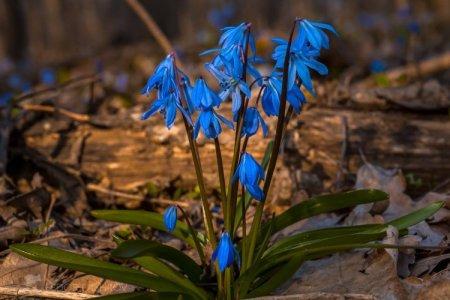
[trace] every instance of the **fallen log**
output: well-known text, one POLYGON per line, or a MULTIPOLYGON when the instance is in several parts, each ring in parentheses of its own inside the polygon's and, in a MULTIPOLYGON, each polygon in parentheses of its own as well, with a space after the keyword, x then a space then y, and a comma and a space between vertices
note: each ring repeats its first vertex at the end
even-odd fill
MULTIPOLYGON (((334 179, 341 168, 343 135, 342 134, 342 119, 346 118, 348 127, 346 146, 350 172, 355 172, 362 163, 360 151, 365 155, 368 161, 390 168, 397 167, 433 183, 447 178, 450 171, 450 121, 446 115, 432 114, 422 115, 410 112, 396 111, 376 112, 347 109, 336 109, 315 107, 303 112, 301 116, 292 122, 286 137, 286 147, 285 164, 291 169, 310 171, 320 170, 326 178, 334 179)), ((105 129, 82 125, 65 136, 66 142, 56 160, 65 161, 70 155, 70 146, 81 135, 89 132, 81 158, 81 172, 100 180, 107 178, 112 188, 120 190, 133 190, 150 182, 162 187, 175 183, 178 186, 192 189, 196 183, 194 168, 182 124, 177 124, 168 132, 157 117, 148 123, 130 122, 126 125, 105 129)), ((61 147, 59 134, 28 133, 25 134, 26 144, 49 157, 56 147, 61 147)), ((214 143, 202 140, 200 150, 206 181, 209 188, 216 188, 218 183, 215 160, 214 143)), ((234 133, 226 130, 221 136, 222 150, 227 171, 232 152, 234 133)), ((248 149, 257 157, 261 158, 268 140, 259 137, 253 139, 248 149)))

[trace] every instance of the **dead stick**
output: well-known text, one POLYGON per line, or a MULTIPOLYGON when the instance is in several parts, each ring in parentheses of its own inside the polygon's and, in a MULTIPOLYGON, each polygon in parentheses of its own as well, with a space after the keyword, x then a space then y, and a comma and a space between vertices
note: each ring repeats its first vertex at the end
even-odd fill
POLYGON ((146 10, 138 0, 127 0, 127 4, 131 7, 143 22, 146 26, 149 31, 164 50, 166 53, 170 53, 174 50, 169 40, 161 30, 153 18, 146 10))
POLYGON ((88 122, 90 121, 90 117, 89 115, 76 113, 65 109, 56 107, 49 105, 34 104, 28 103, 23 103, 18 106, 24 110, 40 112, 58 113, 63 115, 69 117, 69 118, 79 122, 88 122))
MULTIPOLYGON (((56 93, 61 90, 66 89, 71 89, 75 88, 96 82, 101 81, 101 77, 98 75, 89 75, 85 76, 81 76, 67 81, 59 85, 34 91, 24 93, 15 98, 16 102, 36 97, 40 95, 52 92, 56 93)), ((50 96, 46 95, 46 99, 50 96)))
POLYGON ((32 297, 46 298, 53 299, 88 299, 97 297, 99 296, 87 294, 71 292, 59 291, 43 290, 34 288, 20 287, 11 287, 7 286, 5 287, 0 287, 0 295, 5 295, 19 297, 19 296, 32 297))
MULTIPOLYGON (((92 191, 103 193, 109 195, 128 199, 137 200, 143 200, 146 198, 145 197, 138 195, 117 191, 105 188, 95 184, 90 183, 86 187, 87 190, 92 191)), ((184 207, 188 207, 189 205, 188 203, 184 203, 182 202, 164 199, 153 199, 150 201, 164 204, 175 205, 179 205, 184 207)))

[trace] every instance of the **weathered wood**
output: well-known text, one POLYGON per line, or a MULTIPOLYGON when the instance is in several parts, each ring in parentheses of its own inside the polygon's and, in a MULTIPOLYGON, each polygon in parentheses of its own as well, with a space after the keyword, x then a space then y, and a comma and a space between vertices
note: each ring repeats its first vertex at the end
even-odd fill
MULTIPOLYGON (((355 171, 362 164, 359 149, 369 161, 387 167, 397 167, 427 179, 440 180, 450 175, 450 121, 447 116, 435 114, 422 115, 402 112, 381 112, 359 111, 347 109, 333 109, 316 107, 303 112, 300 118, 293 121, 287 135, 285 162, 290 168, 308 171, 321 169, 331 179, 335 178, 340 166, 342 137, 342 118, 347 118, 348 130, 347 148, 350 171, 355 171)), ((163 186, 175 181, 180 186, 192 188, 195 184, 195 173, 188 146, 181 124, 177 124, 169 132, 162 126, 158 117, 148 123, 132 122, 127 125, 106 129, 95 128, 85 125, 68 134, 67 146, 63 147, 58 160, 63 161, 70 156, 70 146, 77 138, 88 130, 90 134, 86 141, 82 159, 81 170, 92 177, 100 178, 108 177, 114 188, 126 190, 132 189, 150 182, 163 186)), ((216 187, 218 182, 215 161, 214 145, 210 142, 201 142, 200 152, 208 187, 216 187)), ((27 145, 49 156, 57 145, 60 138, 58 134, 35 134, 27 133, 25 137, 27 145)), ((226 130, 221 139, 226 169, 231 159, 233 140, 233 133, 226 130)), ((252 138, 249 150, 257 156, 261 157, 268 139, 252 138)))

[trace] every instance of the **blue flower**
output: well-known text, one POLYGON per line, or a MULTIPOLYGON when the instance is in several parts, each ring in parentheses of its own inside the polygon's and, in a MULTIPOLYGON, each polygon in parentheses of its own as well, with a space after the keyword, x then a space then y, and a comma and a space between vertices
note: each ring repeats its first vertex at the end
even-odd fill
MULTIPOLYGON (((320 54, 318 50, 306 44, 300 45, 296 43, 292 43, 291 49, 289 58, 290 58, 288 74, 288 90, 294 85, 296 79, 296 75, 301 79, 303 84, 307 90, 313 94, 315 94, 313 89, 312 80, 308 68, 314 69, 316 71, 321 75, 326 75, 328 71, 327 67, 323 64, 316 60, 317 56, 320 54)), ((272 55, 272 57, 276 62, 275 68, 282 69, 284 65, 284 60, 287 47, 287 41, 280 39, 272 39, 277 45, 272 55)))
POLYGON ((263 132, 263 136, 266 137, 268 133, 268 128, 265 122, 261 116, 258 110, 254 107, 248 107, 244 115, 244 118, 242 131, 242 135, 251 136, 255 134, 258 130, 260 125, 261 125, 263 132))
POLYGON ((198 79, 192 92, 192 99, 195 110, 205 110, 210 109, 214 107, 218 107, 221 102, 221 98, 208 87, 204 79, 198 79))
POLYGON ((201 128, 204 134, 207 138, 212 139, 217 138, 222 131, 221 122, 225 124, 229 128, 233 129, 233 123, 222 116, 218 114, 211 108, 207 110, 201 111, 197 120, 194 126, 194 138, 196 139, 201 128))
POLYGON ((213 262, 217 260, 219 268, 222 273, 227 267, 232 266, 235 260, 239 263, 239 255, 237 251, 232 242, 228 232, 223 232, 217 246, 212 255, 212 260, 213 262))
MULTIPOLYGON (((324 75, 328 74, 328 70, 325 65, 316 60, 319 55, 322 48, 329 48, 329 39, 324 30, 327 30, 337 34, 333 27, 331 25, 324 23, 309 21, 304 19, 299 22, 299 31, 291 46, 289 56, 288 85, 288 89, 292 88, 298 75, 306 89, 314 95, 314 91, 310 74, 309 69, 317 71, 320 75, 324 75)), ((271 57, 276 61, 275 68, 282 69, 284 66, 284 61, 287 48, 287 41, 279 38, 272 39, 277 44, 271 57)))
POLYGON ((264 196, 262 189, 259 186, 259 181, 264 179, 265 175, 264 170, 258 163, 249 153, 245 152, 242 155, 238 166, 233 177, 233 181, 239 179, 240 183, 245 187, 252 197, 259 201, 263 200, 264 196))
POLYGON ((169 206, 165 211, 163 215, 163 218, 164 224, 166 228, 169 232, 173 232, 176 226, 177 220, 177 207, 173 205, 171 206, 169 206))
POLYGON ((44 68, 40 73, 40 80, 43 84, 48 85, 52 85, 56 84, 57 79, 56 78, 56 74, 54 70, 50 68, 44 68))
POLYGON ((157 98, 148 110, 142 114, 141 119, 146 120, 157 112, 159 112, 163 114, 165 118, 165 123, 168 128, 172 127, 174 123, 177 109, 181 112, 189 123, 192 124, 189 114, 181 103, 181 92, 179 89, 177 82, 177 76, 184 78, 184 74, 175 67, 174 62, 174 54, 169 54, 156 68, 153 74, 151 75, 141 93, 148 95, 153 89, 157 89, 157 98))
POLYGON ((384 72, 386 69, 386 65, 382 60, 378 59, 374 59, 370 64, 370 69, 372 73, 377 73, 384 72))
POLYGON ((287 96, 287 100, 291 105, 293 108, 295 113, 299 114, 301 111, 302 106, 306 103, 306 99, 304 95, 301 91, 299 87, 297 85, 293 85, 291 89, 288 91, 287 96))
POLYGON ((11 100, 13 96, 12 93, 8 92, 3 92, 5 93, 0 94, 0 107, 3 107, 8 105, 11 100))
POLYGON ((278 116, 279 112, 280 101, 280 97, 282 84, 279 78, 275 76, 271 76, 264 79, 263 84, 264 88, 261 99, 263 109, 267 116, 278 116))
POLYGON ((241 92, 247 97, 251 96, 250 90, 247 84, 241 78, 241 73, 242 67, 232 67, 227 64, 224 72, 220 71, 217 67, 212 64, 208 63, 206 67, 210 72, 219 82, 221 89, 219 96, 223 101, 230 96, 232 100, 232 107, 233 117, 237 114, 242 104, 241 92))
POLYGON ((169 54, 155 69, 153 73, 149 78, 146 84, 142 90, 142 94, 148 95, 155 88, 163 92, 167 92, 167 90, 161 90, 162 88, 167 89, 176 89, 175 67, 174 64, 174 54, 169 54))
POLYGON ((327 35, 324 31, 325 30, 329 31, 336 35, 338 34, 332 25, 325 23, 306 20, 307 19, 302 19, 299 23, 299 31, 295 42, 301 46, 304 44, 308 43, 314 48, 320 50, 323 48, 328 49, 329 47, 329 39, 327 35))

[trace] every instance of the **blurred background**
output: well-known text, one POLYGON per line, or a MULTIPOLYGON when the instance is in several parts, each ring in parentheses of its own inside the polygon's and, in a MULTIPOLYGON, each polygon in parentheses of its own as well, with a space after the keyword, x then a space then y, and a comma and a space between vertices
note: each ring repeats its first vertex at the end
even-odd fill
MULTIPOLYGON (((450 0, 416 1, 412 0, 346 1, 309 0, 295 1, 260 0, 238 1, 204 0, 153 0, 143 0, 142 3, 181 54, 196 57, 199 50, 213 46, 218 36, 218 29, 244 20, 253 22, 261 54, 268 54, 272 48, 270 40, 271 36, 285 36, 293 19, 297 16, 330 22, 339 30, 340 37, 333 46, 333 51, 327 59, 332 60, 332 66, 338 72, 350 66, 359 65, 375 71, 396 66, 440 52, 449 47, 450 0)), ((143 45, 150 49, 145 51, 134 48, 135 55, 149 54, 154 43, 142 23, 123 0, 78 1, 74 0, 0 0, 0 73, 3 89, 14 87, 4 82, 13 81, 10 77, 19 74, 25 81, 36 82, 38 72, 44 68, 53 68, 56 72, 60 68, 77 64, 82 60, 96 58, 105 53, 120 52, 126 46, 138 47, 143 45)))
MULTIPOLYGON (((271 66, 272 36, 286 37, 295 16, 332 23, 339 33, 321 59, 330 68, 330 74, 324 78, 315 77, 318 97, 310 100, 301 118, 293 123, 286 139, 284 163, 281 167, 280 203, 289 205, 292 197, 300 192, 309 195, 354 187, 361 166, 372 163, 395 173, 401 169, 412 195, 417 195, 448 182, 450 171, 449 93, 450 71, 450 0, 380 0, 376 1, 308 0, 264 0, 232 1, 210 0, 141 0, 140 2, 172 43, 191 78, 206 73, 202 64, 210 58, 197 55, 202 51, 214 47, 223 27, 250 20, 257 43, 257 53, 267 60, 258 67, 265 73, 271 66)), ((146 194, 148 185, 168 189, 170 198, 179 189, 186 193, 195 187, 195 177, 180 170, 192 167, 187 150, 176 148, 186 142, 181 130, 163 131, 159 117, 146 123, 136 121, 152 100, 138 94, 155 65, 164 57, 164 51, 125 0, 0 0, 0 102, 7 103, 11 97, 15 97, 12 107, 13 122, 7 150, 4 142, 2 151, 3 168, 16 180, 25 177, 31 180, 31 175, 42 168, 37 163, 30 164, 22 149, 31 149, 52 162, 74 163, 88 181, 105 187, 146 194), (172 166, 171 172, 166 173, 167 165, 172 166)), ((212 159, 206 171, 211 183, 216 183, 212 159)), ((264 146, 257 144, 255 148, 256 157, 262 155, 264 146)), ((211 145, 204 141, 206 154, 211 145)))

